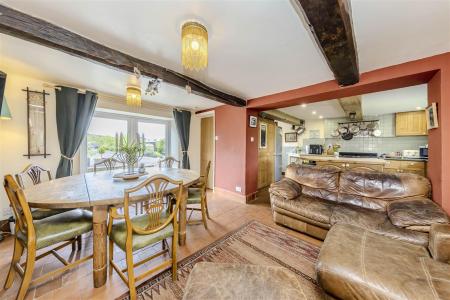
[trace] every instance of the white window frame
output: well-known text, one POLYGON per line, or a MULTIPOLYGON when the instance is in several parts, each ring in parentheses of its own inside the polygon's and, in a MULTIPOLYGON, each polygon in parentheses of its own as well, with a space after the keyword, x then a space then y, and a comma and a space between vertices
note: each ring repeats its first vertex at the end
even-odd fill
MULTIPOLYGON (((100 111, 96 111, 93 117, 112 119, 123 120, 127 121, 127 136, 131 137, 132 141, 134 141, 136 137, 138 130, 138 122, 146 123, 150 123, 165 124, 165 136, 166 140, 165 145, 165 150, 166 156, 170 156, 171 144, 171 120, 165 120, 157 119, 150 117, 136 116, 132 116, 124 114, 100 111)), ((80 172, 83 173, 93 171, 93 167, 87 167, 87 133, 80 147, 80 172)))

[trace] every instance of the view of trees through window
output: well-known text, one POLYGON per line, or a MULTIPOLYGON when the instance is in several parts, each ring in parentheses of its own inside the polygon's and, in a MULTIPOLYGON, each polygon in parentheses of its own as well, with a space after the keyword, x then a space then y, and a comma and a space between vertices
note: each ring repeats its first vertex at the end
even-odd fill
POLYGON ((94 163, 104 158, 108 158, 114 155, 116 146, 115 135, 122 133, 126 139, 129 128, 136 128, 135 132, 131 132, 134 136, 138 133, 141 138, 143 133, 145 140, 146 150, 141 162, 148 166, 156 164, 158 160, 167 155, 166 134, 168 126, 164 123, 158 123, 145 120, 129 119, 111 118, 100 116, 95 116, 92 120, 87 135, 87 167, 93 167, 94 163))

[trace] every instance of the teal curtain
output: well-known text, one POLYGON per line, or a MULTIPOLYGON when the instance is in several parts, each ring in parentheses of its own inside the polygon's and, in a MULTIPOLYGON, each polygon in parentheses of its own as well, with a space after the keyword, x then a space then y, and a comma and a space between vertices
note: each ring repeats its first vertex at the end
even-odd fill
POLYGON ((191 115, 190 111, 174 109, 173 113, 177 130, 178 135, 180 140, 180 144, 182 149, 182 169, 190 169, 190 163, 188 154, 189 142, 190 125, 191 115))
POLYGON ((56 116, 58 137, 60 146, 61 157, 56 174, 56 178, 58 178, 72 175, 73 163, 73 158, 85 137, 94 113, 97 101, 97 94, 89 91, 84 94, 78 93, 77 89, 66 87, 62 87, 56 90, 56 116))

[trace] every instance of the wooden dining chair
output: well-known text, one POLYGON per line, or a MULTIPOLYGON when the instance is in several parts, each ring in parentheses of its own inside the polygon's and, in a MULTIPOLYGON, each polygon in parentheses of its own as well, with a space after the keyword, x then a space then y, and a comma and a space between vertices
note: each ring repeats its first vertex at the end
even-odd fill
MULTIPOLYGON (((50 181, 53 179, 50 170, 45 169, 37 165, 31 164, 25 167, 23 171, 15 175, 17 182, 21 189, 25 189, 27 185, 26 182, 35 185, 39 184, 45 181, 50 181), (42 177, 46 177, 45 179, 42 177)), ((71 210, 72 209, 53 209, 39 208, 31 209, 33 220, 39 220, 55 215, 71 210)), ((78 249, 81 249, 82 245, 82 238, 80 235, 77 239, 78 249)), ((76 245, 74 243, 73 247, 76 245)))
POLYGON ((94 172, 96 172, 98 166, 102 165, 104 166, 106 170, 114 170, 117 164, 122 164, 122 168, 125 169, 125 163, 120 161, 113 157, 109 157, 111 158, 106 158, 101 160, 94 163, 94 172))
POLYGON ((173 168, 174 166, 174 165, 178 168, 180 168, 180 161, 175 159, 174 157, 170 157, 170 156, 158 161, 158 167, 161 168, 173 168))
POLYGON ((136 299, 136 291, 135 282, 140 280, 157 271, 172 266, 172 279, 175 281, 177 277, 177 262, 176 249, 178 241, 178 228, 177 215, 183 188, 183 182, 173 180, 163 175, 156 175, 147 179, 137 186, 124 191, 123 214, 120 214, 115 206, 110 209, 108 226, 110 275, 113 269, 117 272, 122 280, 128 285, 130 292, 130 297, 132 300, 136 299), (170 254, 168 244, 166 239, 172 237, 172 243, 171 258, 156 266, 136 276, 134 273, 134 268, 166 253, 170 254), (162 243, 162 251, 152 255, 135 263, 133 261, 133 252, 148 246, 160 242, 162 243), (138 216, 131 217, 129 208, 130 204, 130 197, 135 193, 142 195, 143 191, 145 196, 140 196, 141 201, 145 199, 145 213, 138 216), (126 253, 126 261, 127 267, 123 269, 116 264, 113 259, 114 249, 115 244, 126 253), (170 210, 163 203, 164 198, 168 190, 176 188, 176 201, 175 208, 170 210), (114 220, 121 220, 115 223, 114 220))
POLYGON ((74 243, 77 237, 92 230, 92 212, 79 209, 72 210, 39 220, 34 220, 22 189, 20 188, 11 175, 6 175, 4 181, 4 187, 16 220, 16 231, 14 243, 14 250, 8 274, 4 286, 5 289, 10 288, 14 281, 16 272, 23 278, 16 299, 20 300, 24 299, 29 286, 37 284, 62 273, 92 258, 92 254, 72 262, 68 261, 55 251, 74 243), (33 273, 35 262, 52 253, 64 266, 55 270, 51 271, 32 280, 33 273), (36 256, 36 251, 56 244, 60 244, 52 249, 36 256), (26 262, 20 265, 20 259, 26 247, 26 262))
POLYGON ((187 222, 189 224, 198 224, 203 223, 206 230, 207 228, 207 222, 206 218, 210 219, 207 203, 207 196, 206 194, 209 174, 211 163, 211 161, 209 161, 206 167, 204 175, 201 176, 199 183, 193 186, 188 188, 187 209, 191 211, 187 222), (202 216, 202 220, 190 220, 193 211, 201 211, 202 216), (198 204, 200 204, 200 208, 198 208, 198 204))

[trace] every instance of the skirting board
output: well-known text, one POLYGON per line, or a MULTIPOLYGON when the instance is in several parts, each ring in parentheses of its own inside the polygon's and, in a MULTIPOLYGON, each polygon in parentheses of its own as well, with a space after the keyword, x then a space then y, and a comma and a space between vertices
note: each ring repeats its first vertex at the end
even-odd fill
POLYGON ((256 193, 254 193, 247 195, 242 195, 222 188, 216 187, 214 189, 215 194, 216 193, 220 193, 226 195, 232 199, 241 203, 247 204, 251 202, 256 199, 256 193))

